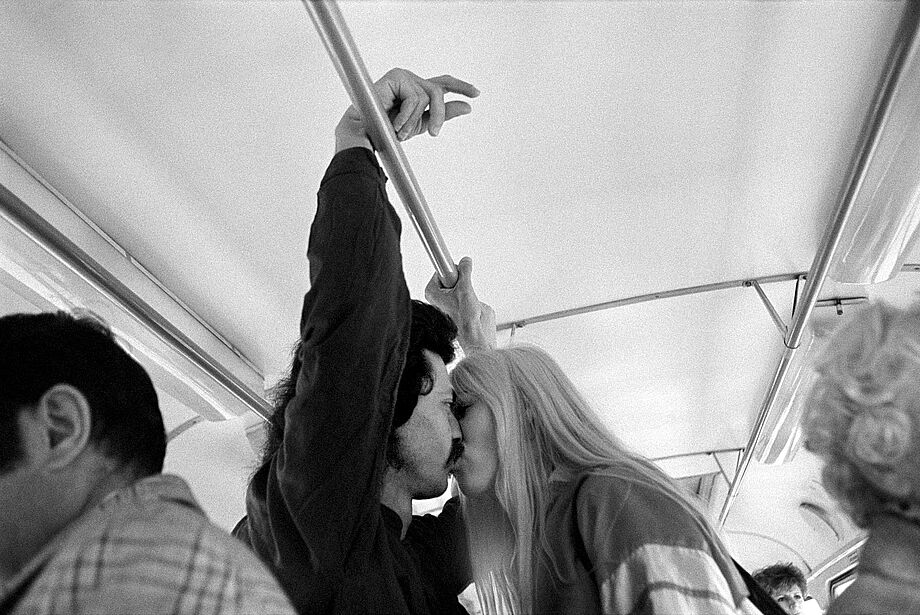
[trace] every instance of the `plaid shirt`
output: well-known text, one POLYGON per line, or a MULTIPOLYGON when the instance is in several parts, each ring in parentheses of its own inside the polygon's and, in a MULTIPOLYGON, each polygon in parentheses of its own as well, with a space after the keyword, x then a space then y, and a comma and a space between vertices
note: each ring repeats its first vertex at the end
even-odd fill
POLYGON ((100 613, 151 613, 294 614, 292 607, 272 575, 248 548, 208 521, 185 482, 177 476, 155 475, 113 492, 59 533, 14 577, 0 588, 0 612, 21 615, 100 613))

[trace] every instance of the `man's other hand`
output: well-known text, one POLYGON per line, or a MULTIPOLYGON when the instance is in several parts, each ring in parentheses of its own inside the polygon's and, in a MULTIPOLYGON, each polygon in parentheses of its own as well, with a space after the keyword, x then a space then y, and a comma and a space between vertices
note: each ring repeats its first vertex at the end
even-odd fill
POLYGON ((436 273, 426 286, 425 294, 428 301, 449 315, 458 326, 458 340, 465 353, 469 355, 480 351, 496 348, 496 326, 494 310, 488 305, 479 301, 472 284, 472 275, 473 263, 469 257, 463 257, 457 265, 458 273, 457 282, 453 288, 443 288, 436 273))

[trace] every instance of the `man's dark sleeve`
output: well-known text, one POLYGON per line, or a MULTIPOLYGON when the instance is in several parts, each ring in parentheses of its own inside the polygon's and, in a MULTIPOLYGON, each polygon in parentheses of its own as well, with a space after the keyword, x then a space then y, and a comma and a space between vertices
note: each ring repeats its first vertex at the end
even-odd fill
POLYGON ((350 568, 366 566, 379 525, 379 493, 384 465, 384 451, 408 341, 410 301, 403 274, 399 248, 400 220, 385 196, 385 177, 371 151, 355 147, 336 154, 322 182, 308 247, 311 287, 304 300, 301 322, 301 370, 296 383, 296 395, 286 409, 284 440, 272 463, 266 498, 273 517, 283 507, 305 546, 310 576, 318 575, 333 586, 350 568))

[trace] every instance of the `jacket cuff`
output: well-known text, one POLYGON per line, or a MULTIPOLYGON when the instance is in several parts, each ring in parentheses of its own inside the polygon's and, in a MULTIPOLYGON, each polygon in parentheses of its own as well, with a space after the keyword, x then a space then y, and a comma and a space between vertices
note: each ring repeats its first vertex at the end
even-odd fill
POLYGON ((352 174, 364 175, 378 180, 382 183, 387 182, 387 177, 380 166, 374 153, 369 149, 362 147, 353 147, 338 152, 331 161, 321 182, 321 186, 331 179, 339 175, 352 174))

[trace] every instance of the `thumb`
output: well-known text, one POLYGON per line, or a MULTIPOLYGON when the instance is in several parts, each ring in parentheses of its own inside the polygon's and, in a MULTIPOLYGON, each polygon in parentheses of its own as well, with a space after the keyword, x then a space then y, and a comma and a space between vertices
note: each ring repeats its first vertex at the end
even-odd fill
POLYGON ((444 290, 441 284, 440 278, 437 272, 435 272, 425 287, 425 296, 429 303, 433 303, 440 298, 440 295, 444 290))
POLYGON ((463 116, 471 113, 471 107, 468 103, 461 101, 452 101, 445 104, 445 121, 453 119, 457 117, 463 116))
POLYGON ((464 256, 457 265, 458 271, 458 278, 465 278, 470 279, 472 275, 473 267, 473 263, 472 259, 468 256, 464 256))

